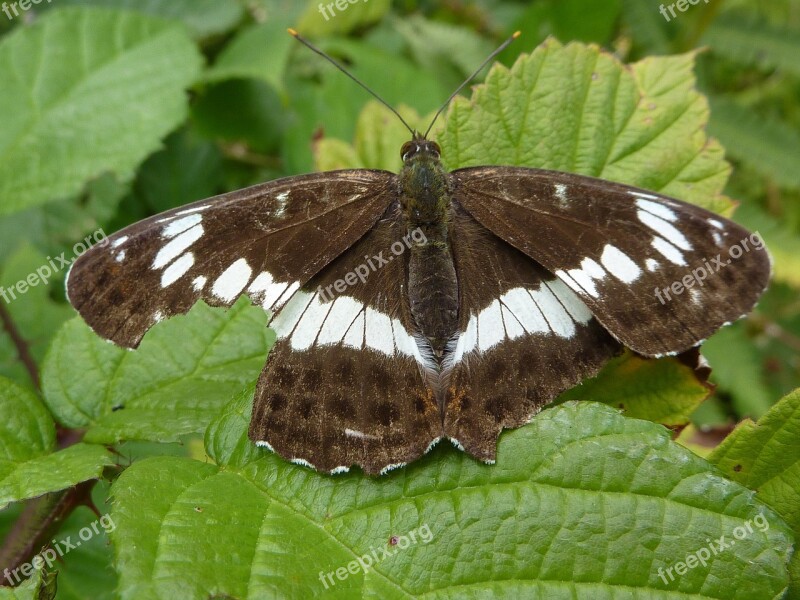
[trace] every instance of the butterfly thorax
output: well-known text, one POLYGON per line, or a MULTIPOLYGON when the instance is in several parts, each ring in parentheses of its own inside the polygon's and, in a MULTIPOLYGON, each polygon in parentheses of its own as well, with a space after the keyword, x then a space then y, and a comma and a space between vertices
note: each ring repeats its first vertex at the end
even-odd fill
POLYGON ((439 149, 435 142, 416 139, 404 145, 402 152, 404 166, 399 175, 401 190, 401 205, 409 233, 418 232, 412 239, 419 240, 410 249, 408 268, 408 290, 411 313, 419 333, 429 342, 435 358, 440 364, 447 345, 457 331, 458 311, 458 285, 449 238, 451 197, 448 176, 439 159, 439 149))

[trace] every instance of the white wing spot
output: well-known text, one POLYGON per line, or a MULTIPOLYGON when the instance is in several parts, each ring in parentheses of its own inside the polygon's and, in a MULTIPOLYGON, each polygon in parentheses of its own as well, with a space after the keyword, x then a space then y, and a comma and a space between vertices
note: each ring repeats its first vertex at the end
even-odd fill
POLYGON ((181 233, 199 224, 202 220, 202 216, 198 214, 195 214, 172 221, 163 228, 162 232, 162 236, 168 238, 172 238, 181 233))
POLYGON ((653 272, 657 270, 660 266, 659 262, 651 258, 647 258, 645 262, 646 267, 648 271, 653 272))
POLYGON ((567 190, 567 186, 561 182, 554 184, 555 195, 562 207, 570 203, 566 194, 567 190))
POLYGON ((677 229, 667 221, 644 210, 637 210, 637 216, 641 222, 651 228, 655 232, 665 238, 674 245, 684 250, 691 250, 692 246, 684 235, 677 229))
POLYGON ((122 251, 117 252, 115 256, 115 261, 120 263, 123 262, 126 256, 126 251, 124 250, 120 250, 122 251))
POLYGON ((606 244, 601 257, 601 262, 608 272, 624 283, 631 283, 637 279, 641 274, 641 270, 627 255, 611 244, 606 244))
POLYGON ((503 323, 499 300, 495 299, 490 305, 479 313, 478 318, 478 346, 481 352, 489 349, 501 341, 505 336, 505 331, 503 323))
POLYGON ((532 297, 541 310, 551 329, 557 336, 565 338, 571 338, 574 334, 576 330, 574 321, 547 285, 541 285, 538 291, 529 291, 532 297))
POLYGON ((316 293, 298 323, 291 337, 291 345, 294 350, 304 350, 310 348, 314 343, 332 306, 332 303, 322 303, 319 299, 316 293))
POLYGON ((344 431, 345 436, 354 438, 359 439, 363 439, 376 440, 380 439, 380 436, 369 434, 364 433, 360 431, 347 428, 344 431))
POLYGON ((677 220, 678 216, 676 212, 664 205, 649 200, 637 199, 636 204, 639 208, 653 215, 665 220, 673 222, 677 220))
POLYGON ((198 292, 203 290, 207 282, 207 278, 204 276, 199 276, 194 279, 192 283, 194 290, 198 292))
POLYGON ((674 264, 684 266, 687 264, 685 261, 683 256, 679 249, 666 240, 658 236, 655 236, 651 243, 651 246, 665 257, 666 259, 674 264))
POLYGON ((209 204, 199 206, 178 211, 175 215, 186 215, 201 212, 206 210, 212 206, 209 204))
POLYGON ((563 281, 557 279, 545 283, 555 295, 573 319, 577 322, 583 324, 587 324, 591 319, 593 315, 588 307, 576 294, 571 291, 563 281))
POLYGON ((714 227, 721 230, 724 229, 724 224, 718 220, 712 218, 708 218, 707 222, 714 227))
POLYGON ((367 346, 390 356, 394 354, 394 348, 392 328, 390 318, 385 314, 368 307, 366 311, 366 322, 365 333, 367 346))
POLYGON ((161 281, 162 288, 166 288, 184 275, 193 265, 195 260, 193 253, 189 252, 184 254, 170 265, 162 274, 161 281))
POLYGON ((129 236, 122 236, 111 243, 112 248, 116 248, 120 246, 126 242, 129 238, 129 236))
POLYGON ((244 258, 240 258, 229 266, 216 280, 212 287, 212 293, 221 300, 229 302, 234 300, 242 291, 249 281, 252 273, 252 269, 244 258))
POLYGON ((289 191, 285 191, 276 195, 276 200, 278 205, 276 211, 275 209, 274 215, 276 218, 280 218, 284 216, 286 209, 286 205, 289 198, 289 191))
POLYGON ((657 200, 660 198, 658 196, 637 190, 628 190, 627 193, 634 196, 643 198, 647 198, 657 200))
POLYGON ((183 232, 178 235, 159 250, 154 259, 152 267, 156 269, 161 269, 183 253, 184 251, 201 238, 204 232, 203 226, 198 224, 183 232))

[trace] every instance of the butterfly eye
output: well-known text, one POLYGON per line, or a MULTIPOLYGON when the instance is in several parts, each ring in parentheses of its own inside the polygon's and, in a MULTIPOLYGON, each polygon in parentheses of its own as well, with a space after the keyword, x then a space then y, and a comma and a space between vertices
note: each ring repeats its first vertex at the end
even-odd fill
POLYGON ((401 159, 405 162, 409 157, 412 152, 416 149, 416 145, 412 142, 406 142, 401 149, 401 159))
POLYGON ((440 157, 441 151, 439 145, 435 142, 431 142, 430 144, 430 148, 433 153, 435 153, 437 159, 438 158, 440 157))

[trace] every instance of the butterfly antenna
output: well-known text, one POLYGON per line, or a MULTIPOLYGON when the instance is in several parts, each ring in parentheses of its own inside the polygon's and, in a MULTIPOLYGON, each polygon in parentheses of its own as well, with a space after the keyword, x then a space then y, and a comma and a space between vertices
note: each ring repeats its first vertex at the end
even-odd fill
POLYGON ((398 112, 375 92, 357 78, 328 54, 316 47, 311 43, 300 35, 296 30, 288 27, 288 32, 296 39, 311 50, 325 59, 364 89, 397 116, 402 123, 410 132, 415 138, 417 134, 409 125, 398 112))
POLYGON ((511 43, 520 36, 521 31, 516 31, 488 56, 478 68, 457 88, 438 110, 425 133, 423 137, 427 137, 436 121, 440 115, 453 99, 458 95, 460 91, 476 77, 484 68, 491 61, 511 43))

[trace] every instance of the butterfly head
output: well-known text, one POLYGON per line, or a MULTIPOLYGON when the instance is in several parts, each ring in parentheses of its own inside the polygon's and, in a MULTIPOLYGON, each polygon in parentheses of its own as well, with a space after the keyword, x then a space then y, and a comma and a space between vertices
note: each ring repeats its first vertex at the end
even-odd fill
POLYGON ((439 161, 441 152, 439 145, 437 143, 415 135, 414 139, 405 143, 401 149, 401 157, 405 165, 409 166, 414 162, 421 160, 430 161, 439 161))

